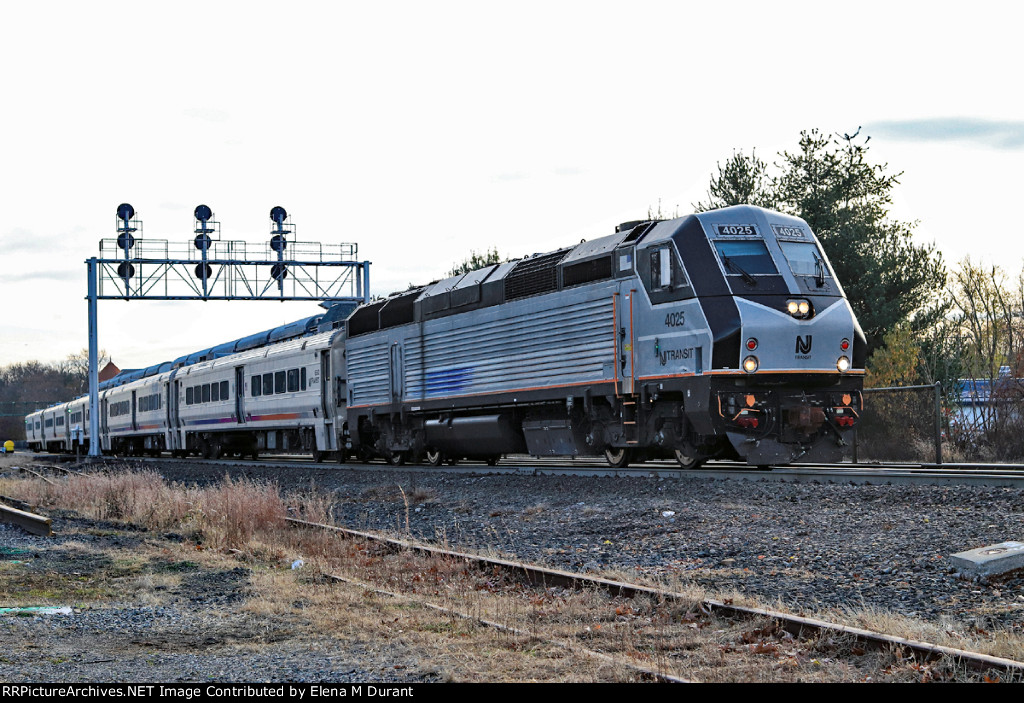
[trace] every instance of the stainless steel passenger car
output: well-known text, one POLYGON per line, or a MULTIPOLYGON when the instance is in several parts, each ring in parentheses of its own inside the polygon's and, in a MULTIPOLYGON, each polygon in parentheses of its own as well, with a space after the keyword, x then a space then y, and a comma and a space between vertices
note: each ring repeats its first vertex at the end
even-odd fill
POLYGON ((322 382, 328 375, 330 339, 337 333, 331 331, 307 337, 298 338, 194 365, 177 371, 173 381, 177 402, 171 413, 173 448, 181 452, 199 453, 216 459, 224 452, 253 456, 265 452, 312 453, 317 459, 336 449, 333 432, 326 429, 332 425, 330 385, 322 382))
MULTIPOLYGON (((330 378, 330 344, 337 331, 331 330, 167 370, 168 364, 132 373, 126 382, 103 389, 99 394, 101 451, 122 455, 158 454, 168 450, 177 457, 195 453, 214 459, 226 453, 253 456, 263 453, 308 453, 319 459, 336 451, 332 388, 322 380, 330 378)), ((37 451, 87 451, 90 442, 88 398, 82 397, 26 416, 26 434, 29 447, 37 451)))

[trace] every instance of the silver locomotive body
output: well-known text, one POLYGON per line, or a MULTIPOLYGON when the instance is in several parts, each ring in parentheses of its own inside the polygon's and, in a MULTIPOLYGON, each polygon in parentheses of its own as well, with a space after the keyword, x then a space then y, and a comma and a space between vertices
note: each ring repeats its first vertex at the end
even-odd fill
POLYGON ((614 467, 648 456, 674 456, 686 467, 712 457, 741 458, 754 465, 781 464, 799 460, 832 461, 840 459, 861 407, 864 339, 841 288, 809 227, 802 220, 744 205, 663 222, 628 223, 615 234, 555 252, 493 266, 399 294, 356 310, 334 343, 340 442, 366 458, 381 454, 394 462, 423 457, 434 463, 468 457, 496 460, 502 454, 522 452, 540 456, 604 455, 614 467))

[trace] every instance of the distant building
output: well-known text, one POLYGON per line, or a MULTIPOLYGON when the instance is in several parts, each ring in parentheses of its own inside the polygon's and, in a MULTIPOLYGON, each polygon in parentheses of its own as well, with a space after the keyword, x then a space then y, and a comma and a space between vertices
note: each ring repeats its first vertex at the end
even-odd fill
POLYGON ((105 367, 98 372, 98 381, 101 382, 108 380, 119 374, 121 370, 110 360, 105 367))
POLYGON ((954 410, 952 421, 964 430, 976 434, 988 431, 999 418, 1014 417, 1019 413, 1021 399, 1024 398, 1024 379, 1011 375, 1010 366, 1002 366, 999 371, 999 377, 994 379, 959 379, 959 397, 957 406, 954 410))

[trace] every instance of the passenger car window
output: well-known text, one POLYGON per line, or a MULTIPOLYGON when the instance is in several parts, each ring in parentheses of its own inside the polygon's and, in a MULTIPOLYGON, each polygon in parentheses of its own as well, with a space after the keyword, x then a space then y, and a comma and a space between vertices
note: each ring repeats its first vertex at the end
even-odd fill
POLYGON ((286 375, 285 371, 274 372, 274 381, 275 393, 282 393, 286 392, 286 375))
POLYGON ((287 388, 288 392, 297 392, 299 389, 299 376, 298 369, 291 369, 287 371, 287 388))

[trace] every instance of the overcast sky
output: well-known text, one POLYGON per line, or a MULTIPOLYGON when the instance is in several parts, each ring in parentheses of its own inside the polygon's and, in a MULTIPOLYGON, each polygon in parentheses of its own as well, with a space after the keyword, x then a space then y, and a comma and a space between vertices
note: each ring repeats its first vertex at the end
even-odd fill
MULTIPOLYGON (((967 254, 1018 271, 1024 259, 1024 226, 1018 218, 1024 138, 1019 5, 978 2, 955 14, 942 4, 877 2, 845 3, 523 2, 236 2, 117 3, 3 3, 3 77, 0 301, 0 363, 58 360, 87 346, 86 258, 98 255, 98 240, 115 236, 115 209, 123 201, 134 205, 147 237, 190 242, 195 205, 209 204, 226 238, 262 243, 269 237, 271 206, 287 207, 302 240, 358 243, 360 259, 371 260, 371 292, 383 294, 437 278, 475 249, 519 257, 611 233, 616 223, 645 216, 651 207, 685 214, 704 194, 716 164, 741 149, 773 162, 779 150, 794 150, 803 129, 870 134, 870 158, 902 174, 893 216, 917 222, 920 242, 935 242, 951 263, 967 254)), ((147 366, 318 312, 315 303, 100 302, 99 341, 122 369, 147 366)))

